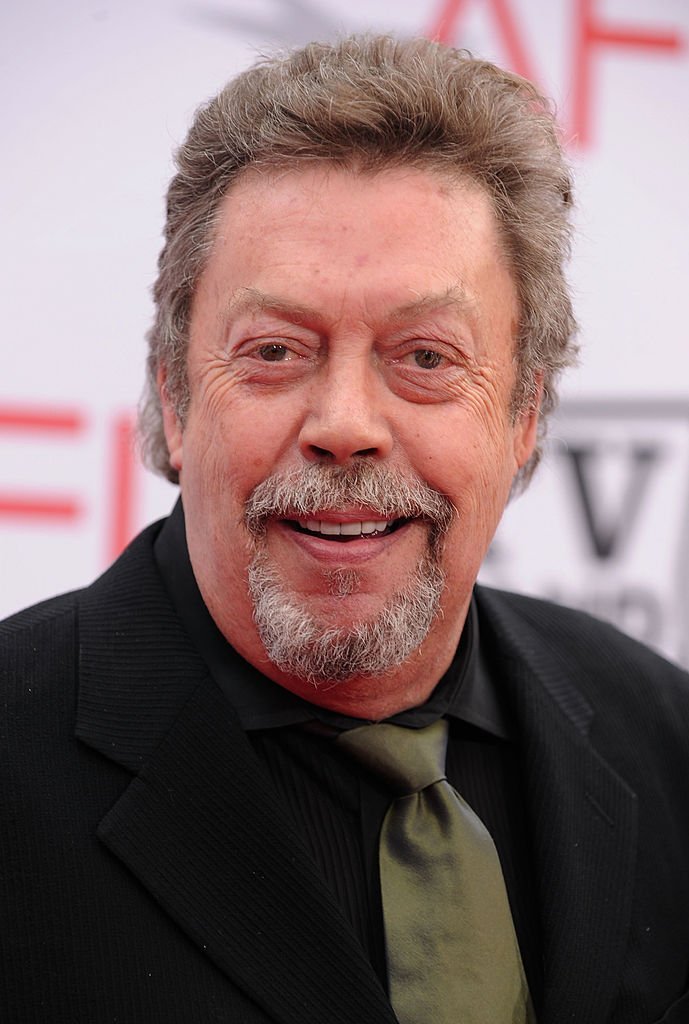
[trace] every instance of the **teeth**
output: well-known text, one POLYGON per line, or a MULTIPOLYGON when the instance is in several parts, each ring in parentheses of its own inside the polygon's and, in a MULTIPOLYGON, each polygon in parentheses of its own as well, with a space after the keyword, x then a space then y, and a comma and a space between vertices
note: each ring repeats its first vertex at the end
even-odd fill
POLYGON ((340 529, 341 535, 350 536, 357 536, 362 534, 364 524, 357 522, 351 522, 349 523, 342 523, 340 529))
POLYGON ((344 522, 340 523, 328 521, 307 520, 298 522, 300 526, 313 533, 320 533, 326 536, 349 536, 370 535, 377 532, 383 532, 388 526, 388 521, 366 521, 344 522))
POLYGON ((341 531, 341 525, 337 523, 327 522, 320 522, 320 532, 325 535, 340 535, 341 531))
POLYGON ((362 534, 370 534, 374 532, 381 532, 385 530, 388 524, 384 521, 366 521, 361 523, 361 530, 362 534))

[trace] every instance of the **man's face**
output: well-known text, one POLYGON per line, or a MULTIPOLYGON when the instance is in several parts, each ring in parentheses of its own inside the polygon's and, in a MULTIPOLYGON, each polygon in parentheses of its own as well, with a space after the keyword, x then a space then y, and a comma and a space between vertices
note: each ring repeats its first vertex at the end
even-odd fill
POLYGON ((434 173, 407 168, 368 175, 322 167, 283 173, 246 173, 223 202, 211 256, 197 288, 192 310, 188 362, 191 401, 183 429, 163 392, 166 433, 173 466, 179 470, 191 560, 203 598, 221 631, 237 650, 271 678, 309 699, 376 718, 423 699, 448 665, 461 631, 475 578, 507 499, 514 474, 532 453, 536 415, 512 418, 509 401, 515 380, 514 341, 518 312, 515 287, 501 248, 489 200, 477 185, 451 184, 434 173), (351 679, 329 689, 326 651, 348 637, 350 653, 378 643, 394 615, 398 620, 385 657, 333 669, 333 679, 351 679), (323 640, 319 666, 276 653, 281 637, 294 647, 301 621, 323 640))

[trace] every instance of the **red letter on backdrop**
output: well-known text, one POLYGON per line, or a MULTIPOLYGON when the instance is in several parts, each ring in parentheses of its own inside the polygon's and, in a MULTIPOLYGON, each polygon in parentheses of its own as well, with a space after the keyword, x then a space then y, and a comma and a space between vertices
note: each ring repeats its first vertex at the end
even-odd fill
MULTIPOLYGON (((27 434, 78 435, 84 430, 85 422, 81 413, 74 411, 58 411, 43 407, 39 408, 0 406, 0 430, 27 434)), ((74 496, 0 491, 0 516, 4 516, 22 519, 74 520, 81 516, 83 509, 80 503, 74 496)))
MULTIPOLYGON (((508 0, 482 0, 491 7, 507 54, 510 66, 517 73, 533 81, 538 79, 517 27, 517 21, 510 8, 508 0)), ((431 39, 457 46, 458 27, 467 5, 467 0, 444 0, 443 6, 435 22, 426 34, 431 39)))
POLYGON ((111 439, 110 471, 111 491, 109 504, 110 516, 106 556, 108 562, 117 557, 134 536, 135 481, 137 462, 134 449, 135 431, 135 417, 127 412, 118 416, 113 423, 111 439))
POLYGON ((576 0, 575 9, 576 16, 573 95, 571 127, 575 142, 580 148, 589 145, 591 138, 591 113, 592 67, 594 51, 602 46, 619 47, 666 52, 679 52, 682 47, 682 41, 676 32, 655 30, 608 24, 597 18, 595 10, 596 0, 576 0))

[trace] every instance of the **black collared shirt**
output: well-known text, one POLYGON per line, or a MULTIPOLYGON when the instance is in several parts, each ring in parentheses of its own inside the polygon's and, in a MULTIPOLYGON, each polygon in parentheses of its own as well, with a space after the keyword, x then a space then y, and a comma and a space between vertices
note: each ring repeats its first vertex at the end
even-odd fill
MULTIPOLYGON (((239 656, 221 634, 203 603, 188 556, 182 505, 179 501, 156 540, 155 555, 161 574, 181 620, 215 680, 233 706, 258 756, 302 835, 307 846, 384 984, 386 979, 377 854, 378 834, 391 797, 353 762, 340 754, 332 741, 303 730, 304 723, 315 720, 342 730, 362 724, 361 720, 320 708, 302 699, 269 680, 239 656)), ((454 660, 425 703, 391 717, 388 721, 417 729, 445 716, 450 726, 446 771, 448 778, 484 821, 493 837, 500 856, 531 993, 538 1012, 542 983, 540 932, 521 784, 518 747, 506 708, 500 700, 499 681, 492 678, 479 643, 477 609, 473 600, 454 660)))

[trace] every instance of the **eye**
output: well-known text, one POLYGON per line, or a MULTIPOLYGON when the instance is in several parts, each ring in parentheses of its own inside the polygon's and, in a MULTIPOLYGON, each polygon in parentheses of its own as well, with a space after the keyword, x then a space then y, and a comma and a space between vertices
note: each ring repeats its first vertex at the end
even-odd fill
POLYGON ((278 362, 283 361, 289 357, 289 351, 286 346, 278 343, 269 343, 259 347, 257 351, 260 358, 267 362, 278 362))
POLYGON ((435 350, 429 349, 418 349, 411 354, 417 366, 423 369, 436 369, 443 361, 443 356, 435 350))

